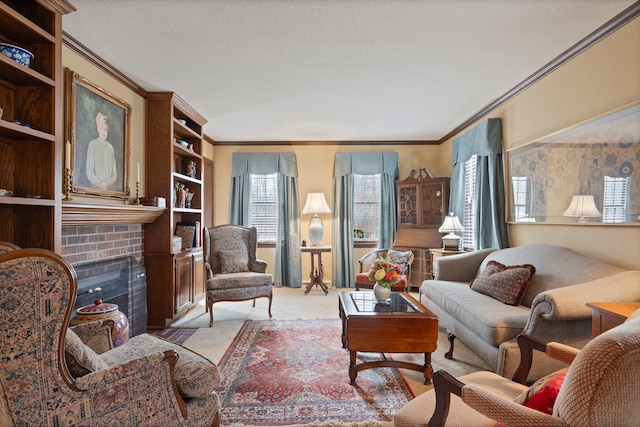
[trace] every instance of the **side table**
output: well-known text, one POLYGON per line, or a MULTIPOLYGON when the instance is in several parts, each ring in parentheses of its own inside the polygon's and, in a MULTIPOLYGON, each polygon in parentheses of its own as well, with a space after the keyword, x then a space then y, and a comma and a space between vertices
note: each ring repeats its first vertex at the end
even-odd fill
POLYGON ((328 294, 328 287, 323 281, 324 274, 323 270, 322 253, 325 252, 331 252, 331 246, 311 246, 309 247, 299 247, 302 253, 306 252, 311 254, 311 262, 310 281, 305 290, 305 295, 309 293, 313 286, 320 287, 324 291, 325 295, 328 294), (315 259, 317 256, 317 266, 315 263, 315 259))
POLYGON ((635 310, 640 309, 640 302, 593 302, 585 304, 592 309, 592 336, 594 337, 623 323, 635 310))
POLYGON ((431 275, 434 279, 436 275, 435 266, 435 260, 440 257, 448 256, 463 253, 462 251, 445 250, 440 248, 430 248, 431 262, 431 275))

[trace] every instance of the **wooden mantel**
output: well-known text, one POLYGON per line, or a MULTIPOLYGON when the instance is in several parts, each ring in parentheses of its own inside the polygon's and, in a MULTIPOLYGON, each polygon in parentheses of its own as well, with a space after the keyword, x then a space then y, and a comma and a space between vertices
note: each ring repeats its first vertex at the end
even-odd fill
POLYGON ((69 225, 110 224, 144 224, 153 222, 167 209, 152 206, 132 205, 104 205, 62 202, 62 225, 69 225))

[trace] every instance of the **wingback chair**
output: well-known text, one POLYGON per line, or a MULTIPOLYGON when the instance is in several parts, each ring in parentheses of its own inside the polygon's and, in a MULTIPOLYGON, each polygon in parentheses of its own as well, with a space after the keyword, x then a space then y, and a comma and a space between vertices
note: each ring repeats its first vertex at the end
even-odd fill
POLYGON ((368 273, 371 266, 376 259, 383 259, 387 258, 391 250, 392 257, 391 261, 402 268, 405 267, 405 270, 396 283, 391 288, 392 291, 401 292, 406 290, 410 282, 411 272, 411 265, 414 259, 413 253, 409 251, 405 252, 401 252, 390 249, 377 249, 367 253, 359 259, 360 268, 360 272, 356 274, 355 281, 356 292, 362 289, 372 289, 376 282, 368 280, 368 273))
POLYGON ((522 361, 512 380, 504 378, 492 372, 479 371, 456 379, 443 371, 435 372, 433 379, 434 389, 422 394, 403 407, 394 417, 394 427, 437 426, 494 426, 500 423, 506 426, 613 426, 637 426, 640 419, 640 408, 636 397, 640 388, 640 310, 637 310, 626 322, 592 339, 580 350, 558 343, 545 344, 532 337, 522 335, 518 337, 522 361), (569 364, 568 368, 561 369, 540 379, 530 387, 522 385, 526 380, 531 363, 533 350, 545 352, 548 356, 569 364))
POLYGON ((213 324, 213 303, 223 301, 243 301, 252 299, 255 307, 255 299, 261 297, 269 298, 268 313, 271 318, 273 276, 266 273, 267 263, 262 260, 256 259, 257 231, 255 227, 245 227, 237 225, 227 224, 204 229, 204 248, 206 279, 206 309, 210 314, 210 328, 213 324))
POLYGON ((111 349, 110 321, 86 323, 74 331, 68 328, 77 290, 77 278, 72 266, 53 252, 43 249, 21 249, 0 254, 0 332, 2 339, 0 350, 0 426, 69 426, 73 425, 170 426, 219 426, 218 399, 214 391, 219 382, 219 373, 214 363, 184 348, 146 334, 134 337, 118 348, 111 349), (95 347, 99 354, 83 342, 79 336, 103 345, 95 347), (94 340, 88 335, 92 332, 106 334, 106 339, 94 340))

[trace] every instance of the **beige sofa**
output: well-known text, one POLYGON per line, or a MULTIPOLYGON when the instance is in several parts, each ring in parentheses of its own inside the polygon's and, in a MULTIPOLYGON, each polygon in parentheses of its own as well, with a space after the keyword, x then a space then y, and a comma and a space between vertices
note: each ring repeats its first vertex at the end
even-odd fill
MULTIPOLYGON (((446 328, 452 335, 451 342, 453 351, 454 337, 459 339, 475 353, 489 364, 496 373, 510 378, 519 364, 519 352, 515 337, 521 333, 529 334, 545 342, 556 341, 581 349, 592 337, 591 326, 591 309, 586 306, 586 302, 621 301, 640 301, 640 271, 630 271, 590 258, 564 247, 541 244, 533 244, 500 250, 488 249, 440 258, 436 260, 436 279, 424 281, 419 292, 421 302, 439 317, 440 326, 446 328), (471 289, 469 283, 486 268, 491 259, 508 266, 527 264, 535 266, 536 271, 527 288, 519 305, 507 305, 491 297, 471 289)), ((536 356, 529 376, 530 380, 537 379, 562 366, 541 354, 536 356)))

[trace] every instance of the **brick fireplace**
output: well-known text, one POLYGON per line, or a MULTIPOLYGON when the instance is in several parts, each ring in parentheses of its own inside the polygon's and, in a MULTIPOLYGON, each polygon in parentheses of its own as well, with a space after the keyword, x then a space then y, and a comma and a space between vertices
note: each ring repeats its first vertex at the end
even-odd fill
POLYGON ((107 302, 118 304, 120 309, 129 319, 131 336, 146 332, 147 315, 146 300, 146 276, 142 262, 143 244, 143 224, 85 224, 81 225, 62 225, 62 256, 74 266, 78 275, 78 296, 75 308, 91 304, 94 299, 100 298, 107 302), (99 288, 99 292, 93 291, 99 288))

